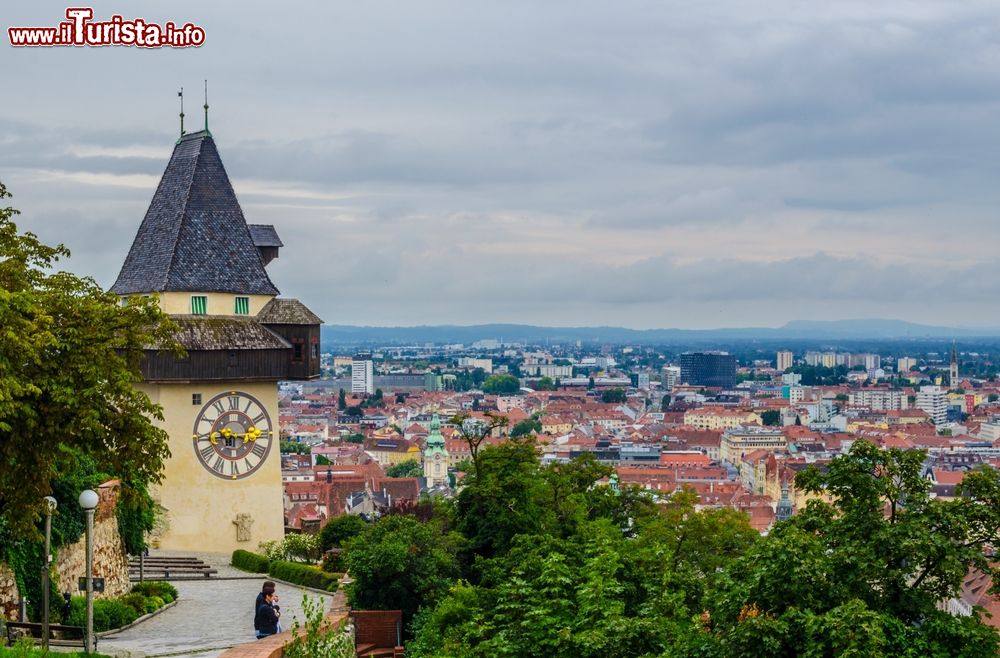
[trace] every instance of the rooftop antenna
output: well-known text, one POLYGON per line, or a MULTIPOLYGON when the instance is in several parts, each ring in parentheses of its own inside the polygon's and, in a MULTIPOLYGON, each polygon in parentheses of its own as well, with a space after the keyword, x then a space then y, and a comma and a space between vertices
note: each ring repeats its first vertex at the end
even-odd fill
POLYGON ((178 96, 180 99, 180 137, 182 137, 185 135, 184 124, 184 116, 185 116, 183 108, 183 86, 178 93, 178 96))
POLYGON ((205 119, 204 128, 205 132, 209 132, 208 125, 208 111, 209 107, 207 97, 207 78, 204 82, 204 96, 205 100, 204 105, 204 115, 205 113, 204 121, 205 119))

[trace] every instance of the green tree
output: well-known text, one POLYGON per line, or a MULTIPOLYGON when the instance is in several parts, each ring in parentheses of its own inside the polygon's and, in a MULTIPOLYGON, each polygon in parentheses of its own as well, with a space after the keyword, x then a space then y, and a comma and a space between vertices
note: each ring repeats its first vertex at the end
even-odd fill
POLYGON ((489 394, 510 394, 517 393, 520 389, 520 382, 517 377, 507 374, 495 374, 487 378, 482 384, 482 391, 489 394))
POLYGON ((423 475, 423 468, 420 462, 415 459, 410 459, 390 467, 385 472, 386 476, 391 478, 420 477, 423 475))
MULTIPOLYGON (((154 424, 162 418, 161 408, 133 386, 141 378, 139 365, 145 347, 156 345, 176 350, 171 324, 153 299, 134 298, 123 305, 119 297, 102 290, 94 280, 54 270, 60 258, 70 255, 64 246, 47 247, 31 233, 19 233, 12 219, 19 211, 8 207, 0 209, 0 342, 0 521, 16 536, 35 535, 34 523, 42 511, 43 497, 51 492, 53 480, 74 463, 68 454, 91 458, 104 473, 124 474, 141 483, 160 481, 164 459, 169 455, 166 432, 154 424)), ((0 183, 0 200, 10 196, 0 183)))
POLYGON ((363 444, 365 440, 365 435, 362 433, 352 433, 347 435, 344 439, 346 442, 358 444, 363 444))
POLYGON ((449 424, 458 428, 460 437, 469 447, 474 466, 478 469, 479 465, 479 451, 482 444, 496 429, 508 427, 509 421, 506 416, 485 412, 485 420, 472 419, 469 414, 465 413, 458 414, 449 419, 449 424))
POLYGON ((835 458, 824 473, 814 467, 797 475, 796 485, 805 492, 830 494, 834 503, 811 500, 802 512, 774 529, 766 539, 759 542, 727 573, 724 584, 712 595, 712 623, 725 655, 833 655, 853 651, 858 655, 996 655, 998 635, 977 617, 956 617, 936 609, 939 602, 960 593, 962 582, 971 567, 993 574, 983 548, 1000 540, 1000 475, 994 469, 973 471, 964 478, 958 498, 948 501, 929 497, 930 484, 922 476, 925 451, 882 450, 863 441, 856 441, 848 454, 835 458), (864 633, 852 633, 851 628, 864 628, 864 633))
POLYGON ((319 535, 319 544, 321 551, 325 552, 333 548, 340 548, 348 541, 365 530, 368 524, 357 515, 342 515, 331 519, 321 528, 319 535))
POLYGON ((445 533, 433 525, 423 523, 411 516, 394 515, 384 517, 347 543, 346 562, 353 581, 347 588, 351 606, 357 609, 401 609, 407 626, 420 605, 433 605, 445 595, 458 574, 457 551, 461 538, 453 533, 445 533))
POLYGON ((542 425, 539 419, 532 417, 516 423, 511 430, 510 435, 513 438, 524 436, 534 433, 540 433, 542 430, 542 425))
POLYGON ((781 413, 777 410, 765 410, 760 415, 763 426, 781 426, 781 413))
POLYGON ((489 446, 476 455, 473 470, 466 478, 457 499, 457 528, 468 541, 464 556, 466 564, 471 564, 476 556, 492 557, 508 550, 514 537, 519 534, 538 534, 546 525, 545 495, 534 440, 525 437, 510 440, 497 446, 489 446))
POLYGON ((554 391, 557 387, 555 382, 549 377, 543 375, 538 381, 535 385, 535 389, 539 391, 554 391))
POLYGON ((601 397, 602 402, 607 403, 625 403, 627 399, 625 390, 618 388, 612 388, 614 389, 609 389, 602 392, 601 397))

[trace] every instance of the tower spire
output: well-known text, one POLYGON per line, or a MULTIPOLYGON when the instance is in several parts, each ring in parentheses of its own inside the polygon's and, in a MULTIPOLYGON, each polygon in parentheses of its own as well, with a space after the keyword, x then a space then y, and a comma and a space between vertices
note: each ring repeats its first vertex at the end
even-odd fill
POLYGON ((184 124, 184 120, 183 95, 183 88, 182 86, 178 94, 179 99, 180 97, 180 115, 179 113, 180 121, 180 137, 183 137, 185 135, 184 124))
POLYGON ((208 112, 209 106, 207 98, 207 78, 204 82, 204 130, 209 133, 208 122, 208 112))

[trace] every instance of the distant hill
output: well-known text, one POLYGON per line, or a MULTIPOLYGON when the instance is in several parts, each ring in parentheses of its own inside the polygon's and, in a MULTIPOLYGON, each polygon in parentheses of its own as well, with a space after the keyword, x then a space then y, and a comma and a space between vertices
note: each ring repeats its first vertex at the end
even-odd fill
POLYGON ((797 320, 776 328, 728 328, 699 330, 681 329, 661 329, 639 330, 617 327, 551 327, 512 324, 452 325, 397 327, 380 327, 337 325, 323 325, 322 338, 324 345, 459 343, 468 345, 480 340, 496 339, 509 343, 563 343, 579 341, 586 343, 629 343, 633 344, 714 343, 722 341, 837 339, 893 339, 995 337, 1000 336, 1000 330, 941 327, 917 324, 899 320, 877 319, 819 321, 797 320))

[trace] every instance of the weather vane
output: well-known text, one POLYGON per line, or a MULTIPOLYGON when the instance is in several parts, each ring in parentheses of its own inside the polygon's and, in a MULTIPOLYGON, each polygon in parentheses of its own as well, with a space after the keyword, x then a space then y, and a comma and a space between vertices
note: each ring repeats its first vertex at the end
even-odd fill
POLYGON ((204 82, 204 115, 204 128, 205 132, 209 132, 208 125, 208 111, 209 107, 207 97, 207 78, 204 82))

